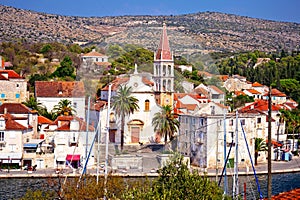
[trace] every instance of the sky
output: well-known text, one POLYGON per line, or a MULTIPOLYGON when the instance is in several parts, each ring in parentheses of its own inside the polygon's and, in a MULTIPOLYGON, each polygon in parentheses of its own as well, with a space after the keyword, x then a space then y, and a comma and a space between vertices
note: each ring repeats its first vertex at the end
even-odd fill
POLYGON ((126 0, 86 0, 82 1, 76 0, 0 0, 0 4, 13 7, 52 14, 57 14, 71 16, 81 16, 85 17, 98 16, 100 17, 105 16, 141 15, 173 15, 186 14, 209 11, 214 12, 218 12, 256 18, 273 20, 277 21, 292 22, 300 23, 300 0, 220 0, 126 0))

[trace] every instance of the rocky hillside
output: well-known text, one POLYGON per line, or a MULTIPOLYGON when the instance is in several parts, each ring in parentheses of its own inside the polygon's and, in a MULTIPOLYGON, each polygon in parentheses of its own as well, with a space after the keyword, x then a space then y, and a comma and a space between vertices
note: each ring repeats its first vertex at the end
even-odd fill
POLYGON ((51 42, 55 41, 65 43, 95 44, 104 47, 110 44, 122 44, 127 43, 140 45, 146 48, 153 50, 157 47, 163 21, 167 24, 171 47, 175 54, 191 54, 195 52, 199 52, 204 53, 214 51, 246 51, 250 50, 273 51, 280 49, 291 50, 300 49, 300 24, 296 23, 280 22, 238 16, 234 15, 211 12, 207 12, 183 15, 169 16, 131 16, 109 17, 92 17, 64 16, 41 13, 8 7, 0 5, 0 41, 15 41, 21 39, 30 42, 51 42))

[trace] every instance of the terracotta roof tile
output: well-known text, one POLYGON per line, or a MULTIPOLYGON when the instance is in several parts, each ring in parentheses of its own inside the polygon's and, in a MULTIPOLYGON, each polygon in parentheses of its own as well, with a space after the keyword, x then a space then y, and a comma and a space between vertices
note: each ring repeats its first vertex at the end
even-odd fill
POLYGON ((0 70, 0 74, 8 73, 6 74, 8 74, 8 78, 11 79, 24 79, 22 77, 13 70, 0 70))
POLYGON ((252 85, 252 87, 262 87, 263 85, 257 82, 254 82, 252 85))
MULTIPOLYGON (((61 123, 59 127, 56 129, 59 131, 66 131, 70 130, 70 121, 72 121, 74 119, 78 121, 79 123, 79 130, 82 131, 86 131, 86 126, 87 126, 86 122, 85 122, 79 118, 78 117, 70 116, 60 116, 53 122, 57 125, 59 125, 59 121, 61 123)), ((89 131, 93 131, 95 130, 93 126, 89 125, 89 131)))
POLYGON ((142 80, 143 83, 147 85, 152 86, 154 85, 154 83, 145 77, 143 77, 142 80))
POLYGON ((53 122, 53 121, 43 116, 38 116, 38 124, 52 124, 53 122))
POLYGON ((261 94, 261 93, 254 89, 245 89, 252 94, 261 94))
POLYGON ((101 57, 106 56, 100 53, 95 51, 91 51, 91 52, 84 54, 83 57, 101 57))
POLYGON ((77 81, 69 81, 71 82, 63 81, 36 81, 35 84, 35 93, 36 97, 84 97, 85 95, 85 91, 83 82, 77 81))
MULTIPOLYGON (((127 77, 118 77, 111 82, 112 86, 111 90, 114 91, 116 91, 121 84, 128 82, 129 78, 127 77)), ((101 89, 103 91, 108 91, 109 87, 107 84, 106 86, 101 89)))
MULTIPOLYGON (((5 114, 1 116, 5 118, 6 127, 5 125, 5 130, 27 130, 27 127, 24 126, 20 124, 14 120, 12 119, 12 115, 8 114, 5 114)), ((30 126, 29 128, 31 128, 30 126)))
POLYGON ((0 114, 4 114, 4 112, 6 112, 12 114, 21 114, 36 113, 36 111, 33 111, 24 105, 20 103, 3 103, 0 107, 0 114))
POLYGON ((218 93, 220 94, 224 94, 224 92, 220 89, 214 85, 209 85, 210 88, 214 90, 218 93))

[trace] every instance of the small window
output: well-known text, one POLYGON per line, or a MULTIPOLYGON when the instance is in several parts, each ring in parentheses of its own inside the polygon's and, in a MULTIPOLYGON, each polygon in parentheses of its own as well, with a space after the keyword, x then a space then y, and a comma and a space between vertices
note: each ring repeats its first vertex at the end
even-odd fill
POLYGON ((0 141, 4 141, 4 132, 2 130, 0 133, 0 141))
POLYGON ((233 126, 233 121, 232 118, 229 122, 229 126, 233 126))
POLYGON ((18 92, 15 96, 17 99, 20 98, 20 94, 18 92))
POLYGON ((261 118, 257 118, 257 123, 261 123, 261 118))
POLYGON ((245 119, 241 119, 240 121, 241 125, 245 125, 245 119))
POLYGON ((76 108, 77 108, 77 102, 73 102, 73 107, 76 108))
POLYGON ((145 100, 145 111, 149 111, 150 109, 150 101, 149 100, 145 100))
POLYGON ((16 88, 19 88, 20 85, 18 84, 16 84, 16 88))

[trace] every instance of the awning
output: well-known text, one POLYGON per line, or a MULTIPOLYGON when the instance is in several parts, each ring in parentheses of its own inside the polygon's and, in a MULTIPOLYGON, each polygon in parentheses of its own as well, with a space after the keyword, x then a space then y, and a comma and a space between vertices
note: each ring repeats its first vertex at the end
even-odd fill
POLYGON ((24 143, 23 147, 26 148, 37 148, 37 146, 45 141, 44 139, 32 139, 30 142, 26 143, 24 143))
POLYGON ((26 143, 22 146, 25 148, 37 148, 38 144, 32 143, 26 143))
POLYGON ((1 153, 0 156, 0 162, 5 163, 19 163, 22 158, 22 153, 1 153))
MULTIPOLYGON (((275 148, 278 147, 284 146, 283 145, 283 144, 277 141, 272 139, 271 142, 272 146, 273 144, 275 148)), ((266 144, 268 144, 268 140, 266 140, 266 144)))
POLYGON ((65 158, 63 157, 57 157, 56 160, 56 162, 64 162, 65 160, 65 158))
POLYGON ((69 154, 67 154, 66 159, 66 160, 71 161, 79 161, 80 159, 80 155, 78 154, 73 154, 75 155, 69 154))

